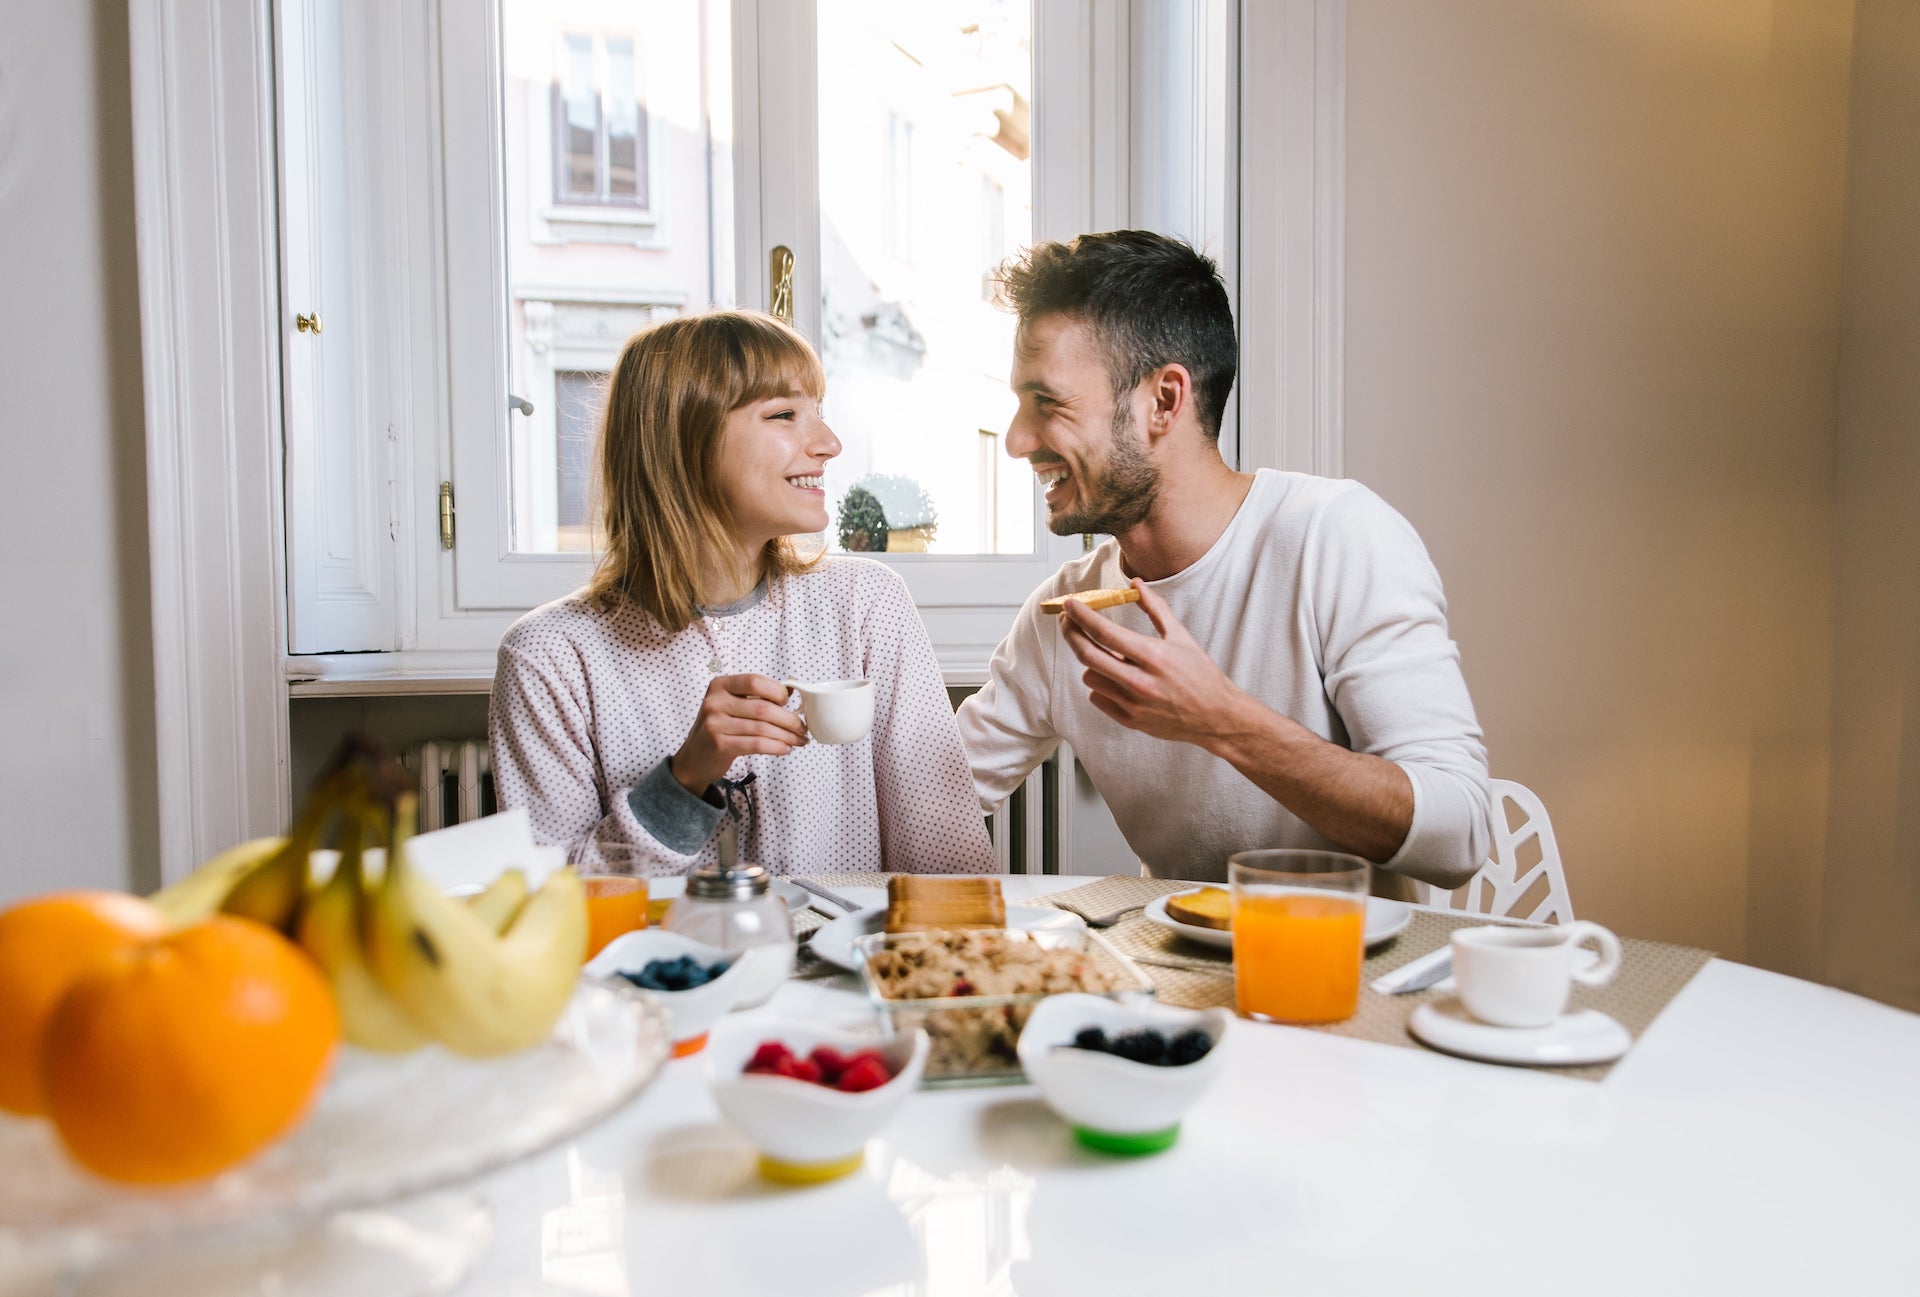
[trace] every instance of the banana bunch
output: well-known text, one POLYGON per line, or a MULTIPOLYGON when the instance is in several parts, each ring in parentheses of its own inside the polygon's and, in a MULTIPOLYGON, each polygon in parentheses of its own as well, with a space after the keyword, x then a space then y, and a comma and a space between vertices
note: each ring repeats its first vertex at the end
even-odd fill
POLYGON ((588 926, 584 886, 571 870, 556 871, 531 895, 524 872, 512 868, 467 901, 451 897, 410 865, 405 848, 415 819, 415 800, 401 771, 371 744, 351 741, 313 792, 287 836, 257 839, 230 849, 150 899, 177 924, 193 923, 218 911, 251 917, 294 936, 323 969, 334 991, 346 1039, 364 1048, 398 1054, 435 1041, 461 1054, 484 1058, 519 1051, 545 1039, 571 997, 585 953, 588 926), (332 876, 316 887, 310 882, 309 857, 333 828, 341 855, 332 876), (370 852, 383 848, 385 865, 377 879, 370 877, 370 852))

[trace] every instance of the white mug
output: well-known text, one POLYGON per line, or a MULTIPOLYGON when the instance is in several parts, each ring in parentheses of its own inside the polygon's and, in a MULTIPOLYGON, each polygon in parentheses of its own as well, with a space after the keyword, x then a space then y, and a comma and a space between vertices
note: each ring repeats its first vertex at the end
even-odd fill
POLYGON ((871 680, 857 679, 812 683, 787 680, 782 682, 798 697, 800 710, 805 718, 810 736, 821 743, 839 745, 855 743, 866 737, 872 726, 874 710, 874 693, 871 680))
POLYGON ((1601 925, 1586 921, 1576 921, 1552 927, 1481 926, 1457 930, 1450 936, 1453 975, 1460 1000, 1469 1013, 1484 1022, 1502 1027, 1538 1027, 1550 1024, 1565 1011, 1573 981, 1597 986, 1612 980, 1621 963, 1621 947, 1616 935, 1601 925), (1573 958, 1580 942, 1590 938, 1601 947, 1598 965, 1576 971, 1573 958))

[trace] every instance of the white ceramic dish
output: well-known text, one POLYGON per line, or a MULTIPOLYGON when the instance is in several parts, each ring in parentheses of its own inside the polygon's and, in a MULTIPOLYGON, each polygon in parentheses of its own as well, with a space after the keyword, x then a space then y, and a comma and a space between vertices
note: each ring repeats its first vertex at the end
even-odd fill
MULTIPOLYGON (((811 948, 815 956, 850 971, 857 971, 860 961, 855 945, 860 938, 881 932, 884 926, 886 909, 884 904, 831 920, 815 931, 811 940, 811 948)), ((1051 907, 1007 906, 1006 910, 1007 928, 1015 930, 1057 932, 1084 930, 1087 924, 1080 917, 1067 911, 1051 907)))
MULTIPOLYGON (((1370 947, 1379 944, 1397 935, 1411 923, 1412 907, 1406 903, 1380 897, 1368 897, 1364 941, 1370 947)), ((1183 922, 1167 914, 1166 904, 1170 897, 1159 897, 1144 908, 1144 915, 1152 921, 1193 941, 1218 948, 1231 949, 1233 936, 1230 931, 1210 928, 1183 922)), ((1189 891, 1172 895, 1188 895, 1189 891)))
POLYGON ((762 1171, 775 1180, 809 1182, 834 1178, 858 1167, 867 1140, 877 1133, 917 1087, 928 1055, 929 1039, 923 1030, 884 1038, 830 1029, 805 1020, 756 1018, 731 1020, 714 1032, 710 1052, 712 1092, 723 1117, 762 1152, 762 1171), (785 1077, 742 1073, 746 1064, 765 1041, 779 1041, 801 1057, 824 1044, 847 1054, 872 1048, 885 1056, 893 1076, 884 1086, 855 1094, 785 1077))
POLYGON ((1528 1066, 1570 1066, 1609 1062, 1622 1056, 1632 1046, 1632 1037, 1619 1022, 1599 1010, 1587 1009, 1564 1014, 1545 1027, 1511 1028, 1488 1025, 1472 1017, 1455 997, 1421 1003, 1408 1018, 1408 1032, 1435 1050, 1477 1060, 1528 1066))
POLYGON ((1018 1053, 1025 1074, 1038 1085, 1048 1105, 1073 1126, 1082 1142, 1109 1152, 1153 1152, 1174 1142, 1180 1120, 1218 1075, 1230 1015, 1223 1009, 1196 1011, 1149 1003, 1120 1003, 1096 995, 1064 994, 1046 998, 1034 1010, 1018 1043, 1018 1053), (1079 1030, 1097 1026, 1111 1036, 1142 1029, 1158 1030, 1170 1038, 1196 1028, 1208 1036, 1214 1046, 1199 1061, 1177 1066, 1149 1065, 1101 1052, 1070 1047, 1079 1030))
POLYGON ((745 986, 742 974, 745 962, 738 956, 664 929, 650 928, 626 933, 612 941, 584 966, 586 974, 610 979, 624 972, 638 972, 653 960, 673 960, 685 955, 708 967, 723 962, 730 965, 723 974, 704 985, 684 991, 651 991, 671 1013, 675 1057, 697 1052, 713 1024, 733 1008, 745 986))

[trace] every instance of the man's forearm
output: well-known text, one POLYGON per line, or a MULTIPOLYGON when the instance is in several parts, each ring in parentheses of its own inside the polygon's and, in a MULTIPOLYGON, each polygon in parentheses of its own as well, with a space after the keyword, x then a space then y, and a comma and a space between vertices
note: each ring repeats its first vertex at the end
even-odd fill
POLYGON ((1353 752, 1318 736, 1298 723, 1249 700, 1242 725, 1210 737, 1203 746, 1226 761, 1310 827, 1343 848, 1377 863, 1390 859, 1403 845, 1412 826, 1414 796, 1411 782, 1399 765, 1378 756, 1353 752))

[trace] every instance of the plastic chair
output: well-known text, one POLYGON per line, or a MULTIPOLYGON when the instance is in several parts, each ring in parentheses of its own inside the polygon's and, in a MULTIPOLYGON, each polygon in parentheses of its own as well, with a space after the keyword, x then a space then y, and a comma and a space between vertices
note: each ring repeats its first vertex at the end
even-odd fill
POLYGON ((1536 793, 1516 782, 1496 779, 1489 780, 1491 814, 1492 852, 1487 862, 1459 889, 1453 891, 1422 883, 1425 904, 1452 908, 1457 894, 1464 892, 1462 911, 1482 913, 1495 917, 1519 917, 1538 922, 1569 923, 1574 917, 1560 854, 1546 807, 1536 793), (1544 879, 1545 894, 1528 914, 1516 915, 1513 910, 1538 889, 1544 879))

